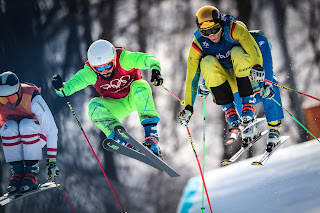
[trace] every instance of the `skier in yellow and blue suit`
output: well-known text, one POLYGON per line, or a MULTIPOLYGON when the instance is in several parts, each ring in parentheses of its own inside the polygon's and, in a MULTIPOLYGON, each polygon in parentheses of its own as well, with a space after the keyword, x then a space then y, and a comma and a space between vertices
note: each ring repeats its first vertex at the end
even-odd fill
MULTIPOLYGON (((281 99, 280 92, 278 87, 273 87, 271 83, 265 82, 261 82, 259 85, 262 89, 261 93, 257 93, 255 96, 256 100, 255 105, 262 102, 263 104, 266 117, 268 124, 267 150, 267 151, 271 151, 275 144, 279 142, 280 139, 281 121, 284 117, 282 108, 277 105, 274 101, 269 99, 274 98, 277 102, 281 104, 281 99)), ((263 59, 263 68, 265 71, 265 79, 273 82, 278 83, 278 81, 273 71, 273 62, 271 52, 271 46, 268 40, 264 34, 259 30, 252 30, 254 31, 249 31, 256 41, 261 51, 263 59)), ((199 86, 198 92, 200 97, 206 98, 210 91, 206 88, 205 83, 199 86)), ((238 93, 234 93, 235 104, 237 109, 241 109, 241 99, 238 93)), ((246 25, 239 21, 236 22, 244 26, 246 25)), ((241 117, 241 111, 237 110, 240 115, 241 117)))
MULTIPOLYGON (((263 81, 264 72, 262 56, 259 48, 253 37, 246 28, 236 23, 234 19, 231 15, 221 15, 218 9, 212 6, 204 6, 197 11, 196 18, 196 22, 198 29, 194 34, 195 36, 189 51, 187 70, 185 97, 185 109, 179 113, 179 120, 182 125, 188 125, 193 112, 193 107, 197 92, 199 78, 201 72, 206 82, 206 86, 210 89, 214 96, 217 104, 221 105, 227 120, 229 117, 235 118, 229 123, 231 127, 236 127, 241 124, 247 126, 255 120, 254 92, 259 92, 259 84, 252 85, 248 77, 251 71, 255 80, 259 82, 263 81), (242 114, 241 119, 237 116, 233 94, 238 92, 242 100, 242 114)), ((254 124, 241 134, 244 141, 248 141, 252 140, 260 133, 254 124)))

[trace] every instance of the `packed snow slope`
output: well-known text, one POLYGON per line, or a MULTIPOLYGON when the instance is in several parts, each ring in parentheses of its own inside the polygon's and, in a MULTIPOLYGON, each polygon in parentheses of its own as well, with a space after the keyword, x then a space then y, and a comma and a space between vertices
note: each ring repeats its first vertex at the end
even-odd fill
MULTIPOLYGON (((284 148, 280 147, 264 166, 252 166, 251 162, 258 160, 261 155, 210 171, 205 173, 205 179, 212 207, 214 213, 320 213, 320 143, 314 140, 309 142, 304 143, 284 148)), ((201 213, 202 199, 202 181, 200 175, 189 180, 186 186, 177 211, 179 213, 201 213)), ((204 212, 210 212, 207 200, 205 195, 205 208, 204 212)))

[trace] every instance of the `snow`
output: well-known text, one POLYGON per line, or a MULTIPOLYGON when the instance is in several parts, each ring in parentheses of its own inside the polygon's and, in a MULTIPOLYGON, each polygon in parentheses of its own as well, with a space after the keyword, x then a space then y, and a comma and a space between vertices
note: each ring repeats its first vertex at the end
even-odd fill
MULTIPOLYGON (((316 140, 288 147, 280 147, 264 166, 252 166, 251 162, 258 160, 261 155, 252 158, 210 171, 205 173, 205 180, 209 195, 212 208, 214 213, 246 213, 250 212, 261 213, 316 213, 320 212, 320 162, 319 154, 320 150, 320 144, 316 140)), ((202 183, 201 176, 199 175, 190 179, 185 187, 178 209, 178 213, 197 213, 201 212, 202 200, 202 183)), ((205 195, 205 212, 210 212, 209 206, 205 195)))

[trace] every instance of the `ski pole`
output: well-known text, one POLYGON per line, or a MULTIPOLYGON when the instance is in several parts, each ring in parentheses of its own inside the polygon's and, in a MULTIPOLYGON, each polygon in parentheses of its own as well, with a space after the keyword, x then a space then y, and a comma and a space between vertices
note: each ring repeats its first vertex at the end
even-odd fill
POLYGON ((314 97, 310 95, 300 92, 296 90, 285 87, 273 82, 266 79, 263 80, 265 81, 272 84, 276 86, 287 90, 293 92, 309 97, 314 99, 318 101, 320 101, 320 99, 314 97))
POLYGON ((66 195, 55 181, 53 182, 57 185, 56 186, 63 195, 70 207, 73 213, 75 213, 75 212, 71 204, 66 195))
POLYGON ((271 99, 279 106, 287 112, 298 124, 302 127, 312 136, 319 142, 320 142, 319 139, 314 136, 308 129, 295 118, 292 114, 279 103, 273 98, 271 99))
MULTIPOLYGON (((203 183, 203 186, 205 190, 206 195, 210 209, 211 213, 212 213, 212 209, 209 197, 206 186, 202 170, 201 171, 201 166, 199 160, 199 159, 196 152, 192 139, 189 128, 187 125, 186 128, 188 133, 192 148, 194 152, 199 168, 203 183)), ((172 93, 166 88, 162 85, 161 84, 162 88, 163 88, 167 91, 174 97, 179 101, 180 101, 181 105, 184 105, 185 104, 183 100, 182 102, 181 99, 180 99, 172 93)))
POLYGON ((199 168, 203 183, 203 187, 204 187, 207 198, 211 213, 212 213, 212 209, 209 197, 206 186, 202 170, 201 169, 200 163, 195 149, 191 136, 190 131, 188 126, 186 126, 187 131, 188 133, 192 148, 194 152, 199 168))
POLYGON ((164 89, 176 99, 182 104, 180 105, 185 105, 185 101, 183 101, 176 96, 165 87, 162 85, 161 85, 163 89, 164 89))
POLYGON ((100 168, 104 175, 115 197, 119 205, 123 212, 124 213, 126 213, 112 186, 110 181, 105 172, 96 154, 93 149, 93 148, 86 135, 79 120, 76 115, 72 107, 65 94, 63 90, 63 85, 61 77, 58 74, 55 79, 55 76, 52 80, 53 87, 57 90, 60 90, 62 93, 65 99, 67 104, 69 107, 83 134, 95 158, 98 163, 100 168))
MULTIPOLYGON (((202 172, 203 170, 203 175, 204 177, 205 165, 205 135, 206 119, 205 121, 206 113, 206 98, 204 98, 204 111, 203 126, 203 165, 202 172)), ((202 186, 202 209, 201 207, 202 213, 203 213, 205 208, 204 205, 204 186, 202 186)))

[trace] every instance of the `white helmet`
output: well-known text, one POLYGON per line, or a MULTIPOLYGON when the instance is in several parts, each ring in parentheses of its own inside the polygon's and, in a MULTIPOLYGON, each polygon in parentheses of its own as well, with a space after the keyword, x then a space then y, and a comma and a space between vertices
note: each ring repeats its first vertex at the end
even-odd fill
POLYGON ((0 75, 0 97, 6 97, 20 92, 20 82, 17 76, 13 72, 9 71, 8 71, 1 74, 0 75))
POLYGON ((115 48, 109 41, 105 40, 97 40, 91 44, 87 52, 87 55, 90 65, 94 66, 98 66, 106 64, 114 60, 115 60, 116 55, 115 48))

